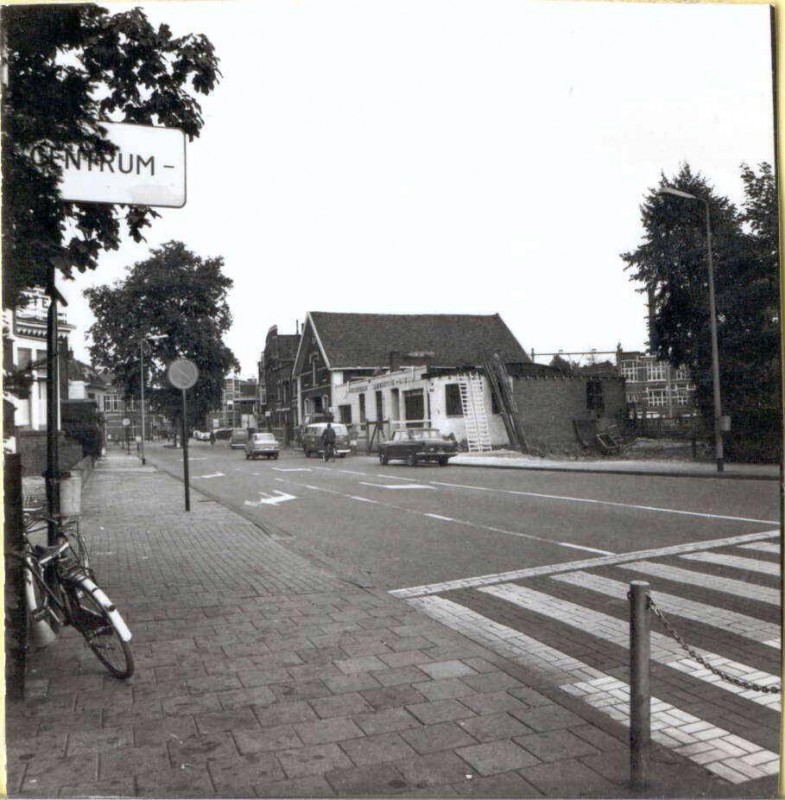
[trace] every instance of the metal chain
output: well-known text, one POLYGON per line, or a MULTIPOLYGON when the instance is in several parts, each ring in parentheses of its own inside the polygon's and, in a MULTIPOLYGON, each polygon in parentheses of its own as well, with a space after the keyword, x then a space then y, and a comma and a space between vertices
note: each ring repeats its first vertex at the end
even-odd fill
POLYGON ((648 596, 649 606, 655 615, 662 623, 666 630, 694 660, 723 680, 745 689, 772 694, 780 693, 783 687, 775 685, 766 686, 737 678, 710 664, 691 647, 684 640, 667 620, 650 595, 648 596))

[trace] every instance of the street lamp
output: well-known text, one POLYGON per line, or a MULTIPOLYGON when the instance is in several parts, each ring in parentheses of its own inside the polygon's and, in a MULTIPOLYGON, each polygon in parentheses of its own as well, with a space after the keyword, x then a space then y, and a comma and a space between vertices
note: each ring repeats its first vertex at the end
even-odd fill
POLYGON ((146 463, 144 448, 145 438, 145 387, 144 358, 143 354, 145 342, 158 341, 169 337, 167 334, 151 335, 144 337, 140 340, 140 375, 141 379, 140 384, 141 418, 141 460, 143 467, 146 463))
POLYGON ((711 229, 710 212, 708 200, 672 187, 666 186, 659 189, 659 193, 671 195, 684 199, 702 202, 705 210, 708 272, 709 304, 712 366, 714 421, 715 453, 718 472, 723 472, 724 466, 722 428, 722 416, 717 328, 711 229))

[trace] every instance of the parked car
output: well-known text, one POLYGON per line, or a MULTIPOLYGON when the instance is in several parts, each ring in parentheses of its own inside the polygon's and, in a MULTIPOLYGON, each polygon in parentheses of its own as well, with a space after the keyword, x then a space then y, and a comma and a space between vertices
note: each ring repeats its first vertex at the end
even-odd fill
POLYGON ((276 459, 279 457, 279 444, 273 433, 262 432, 258 432, 251 435, 245 445, 245 451, 246 459, 255 459, 261 456, 276 459))
POLYGON ((249 438, 248 433, 245 429, 236 429, 232 431, 229 441, 230 448, 235 449, 244 449, 249 438))
POLYGON ((403 460, 408 466, 415 466, 420 462, 435 462, 443 466, 448 464, 449 459, 457 454, 457 443, 453 440, 444 438, 437 429, 433 428, 397 429, 390 440, 379 444, 379 459, 381 464, 385 465, 391 460, 403 460))
MULTIPOLYGON (((320 422, 307 425, 303 430, 302 439, 303 451, 306 457, 310 457, 313 454, 321 454, 323 451, 321 437, 328 423, 324 422, 320 422)), ((351 452, 348 430, 346 425, 341 423, 331 423, 336 435, 335 446, 335 455, 342 458, 351 452)))
POLYGON ((210 431, 196 431, 196 429, 193 433, 193 438, 198 441, 210 441, 210 431))

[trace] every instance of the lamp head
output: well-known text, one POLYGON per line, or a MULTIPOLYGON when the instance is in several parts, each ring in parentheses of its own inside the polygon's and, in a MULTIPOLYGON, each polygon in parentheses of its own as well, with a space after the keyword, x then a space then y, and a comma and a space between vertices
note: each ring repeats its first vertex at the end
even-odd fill
POLYGON ((694 195, 675 188, 669 186, 665 186, 658 189, 658 194, 667 194, 675 196, 686 199, 695 200, 700 199, 694 195))

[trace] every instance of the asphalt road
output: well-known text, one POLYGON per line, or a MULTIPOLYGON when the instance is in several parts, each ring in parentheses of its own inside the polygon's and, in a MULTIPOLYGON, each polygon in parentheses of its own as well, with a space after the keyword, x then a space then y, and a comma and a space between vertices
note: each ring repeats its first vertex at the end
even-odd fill
MULTIPOLYGON (((771 530, 778 526, 778 483, 771 481, 747 481, 428 466, 407 467, 396 463, 382 467, 375 458, 358 455, 327 464, 294 450, 283 450, 278 460, 246 461, 243 451, 230 449, 226 443, 189 442, 191 487, 242 513, 291 548, 362 584, 390 590, 568 561, 604 554, 617 554, 771 530)), ((148 460, 173 474, 182 476, 182 450, 148 444, 148 460)), ((194 512, 198 512, 199 497, 195 495, 194 512)))

